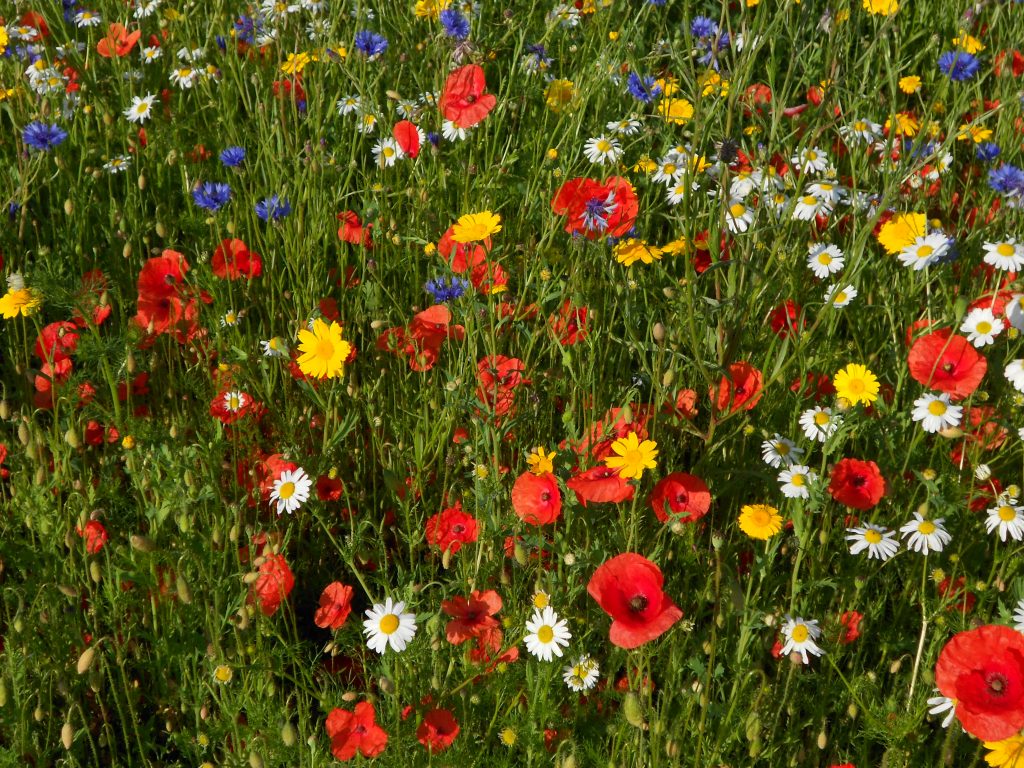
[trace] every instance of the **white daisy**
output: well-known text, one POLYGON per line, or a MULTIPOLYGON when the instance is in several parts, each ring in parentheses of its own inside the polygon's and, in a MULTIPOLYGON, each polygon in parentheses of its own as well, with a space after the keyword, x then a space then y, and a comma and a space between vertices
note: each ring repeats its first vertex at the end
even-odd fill
POLYGON ((611 139, 603 135, 586 140, 584 147, 584 153, 589 161, 596 164, 615 163, 621 155, 621 148, 617 139, 611 138, 611 139))
POLYGON ((949 246, 949 239, 943 233, 933 233, 917 237, 910 245, 904 247, 897 256, 902 265, 912 267, 917 272, 937 262, 946 252, 949 246))
POLYGON ((682 201, 690 191, 688 186, 684 181, 668 188, 667 193, 667 202, 671 205, 676 205, 682 201))
POLYGON ((173 83, 183 89, 191 89, 199 78, 199 71, 193 67, 187 66, 177 67, 171 72, 170 79, 173 83))
POLYGON ((249 401, 248 395, 240 391, 229 391, 224 394, 223 398, 225 410, 233 413, 240 411, 249 401))
POLYGON ((938 695, 927 699, 927 703, 929 707, 929 714, 936 715, 946 713, 941 723, 941 727, 948 728, 955 716, 955 701, 943 695, 938 695))
POLYGON ((131 122, 140 124, 146 121, 150 116, 155 98, 155 94, 148 94, 143 97, 133 97, 131 105, 123 112, 124 116, 131 122))
POLYGON ((824 298, 825 302, 830 303, 834 308, 839 309, 848 306, 858 293, 855 287, 850 285, 841 288, 838 284, 829 287, 825 294, 824 298))
POLYGON ((824 279, 842 270, 845 264, 843 252, 836 245, 817 243, 809 247, 807 264, 817 278, 824 279))
POLYGON ((789 204, 790 198, 783 192, 779 191, 774 193, 767 198, 767 204, 770 210, 775 216, 780 218, 789 204))
POLYGON ((832 209, 828 202, 811 194, 806 194, 797 198, 796 204, 792 216, 793 220, 808 221, 815 219, 820 214, 828 216, 832 211, 832 209))
POLYGON ((984 254, 983 261, 997 269, 1008 271, 1020 271, 1024 264, 1024 245, 1017 244, 1015 238, 1010 238, 1004 241, 983 243, 984 254))
POLYGON ((930 433, 937 433, 944 429, 958 426, 962 418, 962 406, 950 404, 950 394, 943 393, 938 395, 926 393, 914 401, 914 408, 911 415, 913 421, 921 423, 923 429, 930 433))
POLYGON ((806 148, 791 157, 791 161, 794 165, 796 170, 805 174, 814 172, 817 173, 823 172, 828 166, 828 154, 816 146, 812 148, 806 148))
POLYGON ((641 125, 640 121, 632 117, 617 121, 613 121, 606 124, 606 130, 616 135, 625 136, 630 136, 634 135, 638 132, 641 125))
POLYGON ((677 163, 675 155, 670 155, 662 158, 658 161, 657 168, 652 177, 653 181, 664 184, 670 188, 675 183, 680 181, 685 171, 685 167, 677 163))
POLYGON ((1024 632, 1024 598, 1018 601, 1012 616, 1014 623, 1014 628, 1019 631, 1024 632))
POLYGON ((356 125, 358 132, 364 135, 371 135, 375 131, 378 121, 377 116, 370 112, 359 113, 356 125))
POLYGON ((274 481, 273 489, 270 495, 270 503, 276 506, 276 511, 279 516, 285 512, 291 513, 299 509, 302 504, 308 500, 312 481, 301 467, 295 470, 284 470, 279 478, 274 481))
POLYGON ((119 155, 110 159, 103 167, 108 173, 115 174, 125 171, 131 166, 131 157, 127 155, 119 155))
POLYGON ((778 476, 778 481, 782 483, 781 490, 786 498, 809 498, 809 487, 816 479, 816 474, 807 466, 794 464, 789 468, 781 471, 778 476))
POLYGON ((140 49, 140 56, 143 64, 150 64, 162 57, 162 49, 157 46, 147 46, 140 49))
POLYGON ((536 657, 544 661, 551 661, 553 655, 562 657, 562 646, 567 646, 572 636, 567 627, 567 623, 564 619, 560 620, 554 610, 549 606, 541 610, 536 611, 530 621, 526 623, 527 634, 524 640, 528 651, 536 657))
POLYGON ((465 140, 467 133, 467 129, 457 126, 452 120, 444 120, 442 123, 442 135, 445 140, 452 142, 465 140))
POLYGON ((77 28, 82 28, 91 27, 99 25, 102 21, 101 15, 94 11, 84 9, 75 13, 74 20, 77 28))
POLYGON ((841 203, 845 203, 847 196, 847 190, 842 186, 832 181, 820 181, 808 185, 806 192, 824 202, 831 208, 841 203))
POLYGON ((799 653, 804 664, 809 664, 808 653, 820 657, 824 652, 815 642, 821 635, 821 631, 816 620, 805 620, 801 617, 794 619, 787 614, 784 622, 780 629, 786 641, 781 651, 781 655, 788 655, 792 653, 799 653))
POLYGON ((850 553, 856 555, 863 551, 868 550, 868 559, 888 560, 898 552, 900 546, 899 541, 895 539, 896 532, 867 522, 864 526, 847 529, 846 540, 850 542, 850 553))
POLYGON ((396 106, 396 110, 400 116, 406 119, 413 119, 419 110, 419 106, 415 100, 409 99, 398 99, 396 106))
POLYGON ((726 224, 730 232, 735 233, 739 233, 746 232, 753 222, 755 210, 739 198, 731 198, 728 203, 726 211, 726 224))
POLYGON ((1005 305, 1004 316, 1009 322, 1012 327, 1018 330, 1024 330, 1024 294, 1020 293, 1015 293, 1010 301, 1005 305))
POLYGON ((788 467, 795 464, 804 451, 796 446, 795 443, 776 432, 772 438, 762 443, 762 458, 770 467, 777 468, 784 464, 788 467))
POLYGON ((383 604, 374 604, 372 608, 365 612, 366 619, 363 623, 363 632, 367 637, 367 647, 379 654, 383 654, 389 646, 394 652, 403 652, 416 633, 417 627, 415 614, 404 612, 405 602, 393 602, 389 596, 383 604))
POLYGON ((1008 534, 1015 541, 1021 541, 1024 537, 1024 507, 1015 505, 1015 499, 1007 499, 1005 503, 987 510, 986 527, 989 534, 997 530, 1001 541, 1005 542, 1008 534))
POLYGON ((761 185, 761 172, 756 169, 748 170, 743 170, 737 171, 730 181, 729 196, 744 199, 757 187, 761 185))
POLYGON ((267 357, 286 357, 289 352, 289 348, 287 342, 280 337, 274 337, 268 340, 260 341, 260 347, 263 355, 267 357))
POLYGON ((572 665, 563 668, 563 680, 570 689, 576 692, 588 690, 595 685, 599 677, 599 664, 588 655, 583 655, 572 665))
POLYGON ((350 114, 359 112, 361 108, 361 101, 359 95, 350 95, 341 97, 336 103, 336 108, 339 115, 344 116, 350 114))
POLYGON ((841 423, 841 416, 832 413, 830 408, 817 406, 802 413, 799 422, 807 439, 825 442, 838 428, 841 423))
POLYGON ((135 19, 140 19, 147 18, 155 12, 161 3, 161 0, 146 0, 137 3, 133 15, 135 19))
POLYGON ((404 158, 404 153, 394 138, 385 138, 377 141, 373 147, 372 151, 377 165, 382 168, 387 167, 392 167, 396 161, 404 158))
POLYGON ((978 349, 994 342, 995 338, 1005 327, 1002 320, 995 317, 991 309, 983 308, 977 308, 968 313, 960 327, 960 331, 967 334, 968 340, 978 349))
POLYGON ((1024 392, 1024 359, 1015 359, 1006 365, 1004 371, 1004 375, 1019 392, 1024 392))
POLYGON ((882 136, 882 126, 867 119, 858 118, 851 123, 840 128, 840 135, 849 143, 858 143, 871 144, 882 136))
POLYGON ((240 319, 240 315, 232 309, 229 309, 220 319, 220 325, 223 327, 233 327, 237 325, 240 319))
POLYGON ((950 542, 952 537, 943 526, 944 518, 939 518, 932 520, 924 518, 921 514, 914 512, 914 520, 906 523, 899 529, 905 538, 909 537, 907 544, 908 549, 927 555, 931 552, 941 552, 946 544, 950 542))

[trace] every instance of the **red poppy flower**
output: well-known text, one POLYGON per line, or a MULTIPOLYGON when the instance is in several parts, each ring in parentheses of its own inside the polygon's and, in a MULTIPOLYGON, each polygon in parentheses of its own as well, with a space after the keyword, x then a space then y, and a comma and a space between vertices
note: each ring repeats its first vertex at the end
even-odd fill
POLYGON ((259 277, 262 273, 262 260, 258 253, 250 252, 246 244, 241 239, 224 239, 214 252, 211 264, 212 273, 218 278, 234 280, 238 279, 259 277))
POLYGON ((633 227, 638 211, 638 204, 635 192, 629 181, 621 177, 612 177, 603 182, 581 177, 564 182, 551 202, 552 211, 558 216, 567 215, 565 231, 570 234, 579 234, 591 239, 608 236, 621 237, 633 227))
POLYGON ((385 750, 388 739, 386 732, 375 722, 375 711, 372 703, 365 701, 356 704, 354 712, 338 708, 332 709, 326 720, 325 727, 331 742, 331 752, 336 759, 344 762, 352 759, 358 752, 365 757, 375 757, 385 750))
POLYGON ((948 576, 937 585, 937 592, 950 603, 945 607, 947 611, 959 612, 964 614, 972 610, 976 602, 976 596, 970 591, 965 588, 966 578, 961 576, 953 580, 948 576))
POLYGON ((618 470, 602 465, 577 474, 565 483, 576 495, 578 502, 584 506, 589 502, 611 502, 616 503, 631 500, 635 491, 634 487, 621 477, 618 470))
POLYGON ((803 378, 797 378, 790 384, 790 390, 805 398, 813 397, 817 403, 826 398, 835 395, 836 391, 831 378, 828 374, 811 372, 807 372, 803 378))
POLYGON ((314 623, 319 627, 327 629, 336 630, 344 625, 351 611, 351 601, 353 594, 353 587, 332 581, 322 592, 319 602, 319 607, 314 616, 314 623))
POLYGON ((875 462, 845 458, 836 463, 832 470, 829 487, 829 492, 835 500, 846 506, 861 510, 867 510, 876 506, 886 492, 886 482, 875 462))
POLYGON ((908 359, 911 376, 922 385, 948 394, 954 399, 966 398, 978 388, 987 368, 986 359, 962 336, 953 334, 949 329, 942 329, 928 334, 917 340, 910 349, 908 359))
POLYGON ((457 243, 452 239, 454 234, 454 227, 449 227, 438 241, 437 248, 438 253, 449 265, 455 274, 462 274, 484 263, 491 248, 492 242, 489 236, 479 243, 457 243))
POLYGON ((446 637, 450 643, 457 645, 490 631, 499 627, 499 621, 493 617, 502 609, 502 599, 493 589, 482 592, 474 590, 469 599, 459 596, 449 600, 442 601, 441 607, 443 612, 453 619, 446 624, 446 637))
POLYGON ((586 339, 588 334, 587 325, 588 311, 586 307, 574 307, 567 298, 560 307, 558 313, 550 316, 549 324, 559 343, 565 346, 576 344, 586 339))
POLYGON ((160 256, 148 259, 141 268, 137 283, 138 294, 154 298, 168 297, 177 295, 179 285, 184 281, 184 275, 189 269, 189 265, 184 256, 180 253, 166 248, 160 256))
POLYGON ((85 539, 86 549, 89 554, 96 554, 101 550, 109 538, 104 526, 98 520, 89 520, 86 524, 84 528, 75 528, 78 534, 85 539))
POLYGON ((417 730, 417 739, 431 754, 443 751, 450 747, 460 730, 458 723, 450 711, 443 709, 433 709, 425 715, 417 730))
POLYGON ((40 332, 37 338, 34 350, 35 355, 44 362, 57 362, 67 358, 76 352, 78 337, 78 326, 70 322, 63 321, 48 324, 40 332))
POLYGON ((259 575, 252 587, 252 599, 259 605, 260 609, 265 616, 272 616, 294 587, 295 579, 284 557, 279 554, 269 554, 258 569, 259 575))
POLYGON ((676 395, 674 401, 670 400, 666 400, 661 412, 674 418, 690 420, 694 419, 700 410, 696 407, 697 395, 696 391, 692 389, 682 389, 676 395))
POLYGON ((420 138, 419 133, 415 125, 411 122, 407 120, 402 120, 395 124, 393 131, 393 135, 396 141, 403 152, 411 158, 415 159, 418 155, 420 150, 420 138))
POLYGON ((355 211, 347 210, 338 214, 336 218, 343 223, 338 230, 338 236, 342 241, 357 245, 362 245, 367 248, 372 248, 373 245, 371 235, 372 222, 364 226, 355 211))
POLYGON ((515 514, 526 523, 533 525, 543 525, 553 522, 559 518, 561 511, 561 495, 554 475, 549 472, 542 475, 536 475, 527 470, 517 478, 511 493, 511 498, 515 514))
POLYGON ((316 481, 316 491, 318 500, 326 502, 336 502, 342 499, 344 488, 342 481, 338 478, 325 475, 320 475, 316 481))
POLYGON ((704 516, 710 509, 711 497, 708 487, 699 477, 684 473, 671 473, 659 481, 653 489, 650 504, 660 522, 676 521, 692 523, 704 516))
POLYGON ((451 315, 450 311, 445 305, 434 305, 416 315, 407 327, 396 327, 388 329, 378 338, 376 345, 378 349, 406 355, 409 359, 410 369, 417 371, 428 371, 436 364, 442 343, 446 338, 454 338, 460 341, 465 335, 465 328, 460 325, 450 325, 451 315))
POLYGON ((740 361, 729 365, 725 374, 718 385, 717 390, 713 388, 710 393, 716 411, 720 412, 725 411, 732 413, 741 410, 750 410, 755 406, 762 396, 762 375, 760 371, 748 363, 740 361))
POLYGON ((613 620, 610 630, 610 641, 616 646, 627 649, 635 648, 662 635, 682 617, 682 612, 662 590, 664 579, 657 565, 636 553, 624 553, 613 558, 598 567, 588 583, 587 591, 613 620))
POLYGON ((804 329, 805 325, 802 308, 791 299, 787 299, 784 303, 774 308, 769 315, 769 324, 773 332, 780 338, 786 338, 798 334, 804 329))
POLYGON ((512 410, 514 402, 514 391, 520 384, 529 382, 523 376, 525 369, 521 360, 500 355, 483 357, 478 363, 478 387, 476 393, 477 398, 498 415, 508 414, 512 410))
POLYGON ((496 105, 496 97, 492 94, 485 94, 486 83, 483 70, 479 65, 471 64, 459 68, 450 73, 445 84, 438 105, 445 119, 451 121, 460 128, 469 128, 481 122, 496 105))
POLYGON ((97 44, 97 53, 106 58, 127 56, 141 36, 141 30, 130 33, 121 24, 113 23, 108 26, 107 36, 97 44))
POLYGON ((939 656, 935 672, 936 683, 942 695, 956 701, 955 713, 965 730, 983 741, 999 741, 1013 736, 1024 727, 1024 634, 1002 625, 987 625, 956 634, 945 646, 939 656))
POLYGON ((478 526, 476 519, 471 515, 463 511, 461 507, 461 502, 456 502, 455 506, 444 510, 428 519, 426 523, 426 538, 429 545, 439 547, 444 552, 450 549, 453 554, 457 553, 463 544, 473 543, 477 540, 478 526))
POLYGON ((857 640, 860 636, 859 625, 864 615, 856 611, 844 611, 840 617, 840 623, 843 628, 839 636, 839 642, 845 645, 850 644, 857 640))
POLYGON ((954 464, 959 466, 963 463, 965 450, 973 449, 990 451, 999 449, 1005 442, 1009 435, 1008 430, 995 420, 999 415, 994 406, 975 406, 967 409, 965 418, 960 425, 965 433, 962 440, 955 445, 951 452, 951 458, 954 464))

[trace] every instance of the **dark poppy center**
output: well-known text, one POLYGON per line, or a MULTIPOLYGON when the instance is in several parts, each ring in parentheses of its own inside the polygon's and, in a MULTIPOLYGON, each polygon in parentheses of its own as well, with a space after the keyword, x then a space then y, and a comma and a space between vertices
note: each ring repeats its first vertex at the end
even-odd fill
POLYGON ((357 724, 353 729, 353 733, 361 735, 366 733, 367 729, 365 725, 361 724, 357 724))
POLYGON ((851 485, 857 488, 863 487, 867 483, 867 478, 862 475, 855 475, 851 480, 851 485))
POLYGON ((465 526, 459 522, 452 527, 452 532, 456 534, 462 534, 465 530, 465 526))
POLYGON ((738 395, 742 395, 746 394, 746 392, 745 388, 741 385, 737 385, 735 388, 735 393, 738 395))
POLYGON ((948 362, 942 365, 942 370, 948 374, 952 374, 955 368, 954 364, 952 362, 948 362))
POLYGON ((649 603, 648 598, 643 595, 635 595, 629 602, 629 607, 631 611, 639 613, 645 610, 649 603))
POLYGON ((545 503, 549 501, 551 495, 549 492, 545 491, 541 493, 541 500, 545 503))
POLYGON ((472 104, 476 102, 477 98, 475 95, 471 94, 466 96, 465 100, 467 104, 472 104))
POLYGON ((986 677, 986 684, 990 694, 996 696, 1001 696, 1005 694, 1007 686, 1007 678, 1002 673, 993 673, 986 677))

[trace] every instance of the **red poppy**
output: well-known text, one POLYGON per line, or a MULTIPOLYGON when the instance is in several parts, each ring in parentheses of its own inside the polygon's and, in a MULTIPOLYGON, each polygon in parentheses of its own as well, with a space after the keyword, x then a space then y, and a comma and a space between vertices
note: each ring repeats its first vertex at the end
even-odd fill
POLYGON ((839 636, 839 642, 845 645, 850 644, 857 640, 860 636, 859 625, 864 615, 856 611, 844 611, 840 617, 840 623, 843 628, 839 636))
POLYGON ((697 398, 697 394, 695 390, 691 389, 682 389, 676 395, 674 401, 670 400, 666 400, 661 412, 677 419, 683 419, 690 420, 694 419, 700 410, 696 407, 697 398))
POLYGON ((584 506, 589 502, 610 502, 617 503, 630 500, 634 497, 634 487, 621 477, 618 470, 603 465, 578 473, 565 483, 576 495, 578 502, 584 506))
POLYGON ((526 523, 533 525, 543 525, 553 522, 559 518, 561 511, 561 494, 554 475, 549 472, 539 476, 527 470, 517 478, 511 493, 512 504, 515 514, 526 523))
POLYGON ((613 558, 598 567, 588 583, 587 591, 613 620, 610 630, 610 641, 616 646, 627 649, 635 648, 662 635, 682 617, 682 612, 662 590, 664 579, 657 565, 636 553, 624 553, 613 558))
POLYGON ((443 709, 433 709, 427 713, 417 729, 417 739, 431 754, 443 751, 450 747, 460 730, 458 723, 450 711, 443 709))
POLYGON ((875 462, 844 458, 833 467, 828 490, 834 499, 843 505, 861 510, 867 510, 876 506, 886 492, 886 482, 875 462))
POLYGON ((426 523, 426 538, 429 545, 439 547, 443 553, 450 549, 453 554, 457 553, 463 544, 468 544, 477 541, 478 525, 475 518, 461 509, 461 502, 457 502, 454 506, 430 517, 426 523))
POLYGON ((262 260, 258 253, 250 252, 246 244, 241 239, 224 239, 214 252, 211 264, 212 273, 218 278, 234 280, 238 279, 259 277, 262 273, 262 260))
POLYGON ((603 182, 581 177, 564 182, 550 203, 555 215, 568 215, 565 231, 570 234, 579 234, 591 239, 608 236, 621 237, 633 227, 638 211, 638 204, 635 192, 629 181, 621 177, 612 177, 603 182))
POLYGON ((639 404, 631 411, 617 407, 610 408, 603 418, 590 426, 582 440, 573 446, 573 450, 582 455, 588 452, 595 462, 601 462, 612 454, 612 445, 617 439, 626 438, 630 432, 635 432, 639 440, 648 438, 647 423, 651 414, 651 408, 645 404, 639 404))
POLYGON ((653 489, 650 504, 660 522, 677 521, 691 523, 697 521, 709 511, 711 503, 711 496, 707 485, 698 477, 684 473, 671 473, 659 481, 653 489))
POLYGON ((365 757, 375 757, 385 750, 388 739, 386 732, 376 723, 374 705, 366 700, 356 704, 354 713, 337 707, 328 714, 325 725, 326 730, 331 742, 331 752, 336 759, 344 762, 352 759, 359 752, 365 757))
POLYGON ((732 413, 741 410, 751 410, 758 402, 762 395, 762 375, 760 371, 748 363, 740 361, 729 365, 717 388, 712 388, 710 396, 717 412, 725 411, 732 413))
POLYGON ((106 58, 127 56, 141 36, 141 30, 130 33, 119 23, 111 23, 108 28, 107 36, 97 44, 97 53, 106 58))
POLYGON ((965 450, 972 449, 991 451, 1000 448, 1005 442, 1009 435, 1008 430, 995 420, 999 415, 994 406, 975 406, 968 409, 960 426, 964 433, 963 439, 954 446, 951 452, 951 458, 954 464, 959 466, 963 463, 965 450))
POLYGON ((393 135, 400 148, 405 154, 414 159, 418 156, 420 149, 420 139, 419 132, 414 124, 407 120, 402 120, 395 124, 393 131, 393 135))
POLYGON ((353 587, 332 581, 322 592, 319 602, 319 607, 314 616, 314 623, 319 627, 327 629, 336 630, 344 625, 351 611, 351 601, 353 594, 353 587))
POLYGON ((40 332, 37 338, 34 350, 35 355, 44 362, 57 362, 67 358, 76 352, 78 337, 78 326, 70 322, 63 321, 48 324, 40 332))
POLYGON ((511 412, 514 402, 514 391, 520 384, 529 382, 523 376, 525 369, 521 360, 500 355, 483 357, 478 363, 478 379, 477 398, 494 411, 495 415, 503 415, 511 412))
POLYGON ((987 368, 986 359, 962 336, 954 334, 948 329, 943 329, 928 334, 915 341, 909 352, 908 359, 911 376, 922 385, 948 394, 954 399, 961 399, 970 395, 978 388, 987 368))
POLYGON ((166 248, 160 256, 148 259, 141 268, 137 283, 137 288, 140 295, 157 298, 175 296, 178 292, 178 286, 184 281, 184 275, 189 269, 189 264, 182 254, 166 248))
POLYGON ((343 223, 338 230, 338 236, 342 241, 357 245, 362 245, 367 248, 373 248, 371 233, 372 223, 363 225, 359 217, 354 211, 347 210, 338 214, 336 218, 343 223))
POLYGON ((936 663, 935 680, 941 694, 956 701, 955 713, 965 730, 983 741, 999 741, 1017 734, 1024 726, 1024 634, 1003 625, 988 625, 956 634, 943 648, 936 663))
POLYGON ((460 128, 469 128, 481 122, 496 105, 496 97, 492 94, 485 94, 486 83, 483 70, 479 65, 472 64, 458 68, 449 74, 439 101, 439 108, 445 119, 451 121, 460 128))
POLYGON ((769 315, 769 324, 773 332, 780 338, 786 338, 798 334, 804 329, 805 325, 802 308, 791 299, 787 299, 784 303, 774 308, 769 315))
POLYGON ((456 274, 462 274, 486 262, 486 258, 491 248, 492 243, 489 236, 479 243, 457 243, 452 239, 454 235, 454 227, 449 227, 440 238, 437 245, 438 254, 445 260, 456 274))
POLYGON ((344 492, 344 487, 342 481, 338 478, 327 475, 322 475, 317 478, 315 485, 318 500, 326 502, 336 502, 341 500, 344 492))
POLYGON ((86 524, 84 528, 76 528, 77 533, 85 540, 86 549, 89 554, 95 554, 99 552, 109 539, 109 538, 104 526, 98 520, 89 520, 86 524))
POLYGON ((837 394, 829 374, 811 372, 807 372, 803 378, 797 378, 790 384, 790 390, 805 398, 813 397, 817 403, 826 398, 837 394))
POLYGON ((442 601, 441 607, 443 612, 453 619, 446 624, 446 637, 450 643, 457 645, 490 631, 499 627, 499 621, 493 617, 502 609, 502 599, 493 589, 482 592, 474 590, 469 599, 459 596, 449 600, 442 601))
POLYGON ((269 554, 258 569, 259 575, 252 587, 252 599, 257 602, 264 616, 272 616, 294 587, 295 579, 284 557, 279 554, 269 554))
POLYGON ((564 346, 573 345, 585 340, 588 334, 587 327, 588 311, 586 307, 574 307, 567 298, 560 307, 558 313, 550 316, 549 324, 560 344, 564 346))
POLYGON ((937 585, 937 591, 949 603, 946 607, 946 611, 954 611, 964 614, 972 610, 976 602, 976 596, 970 591, 965 588, 966 579, 963 575, 954 580, 947 576, 937 585))
POLYGON ((445 305, 434 305, 416 315, 407 327, 396 327, 388 329, 378 338, 376 345, 378 349, 406 355, 409 359, 410 369, 417 371, 428 371, 436 364, 442 343, 446 338, 454 338, 460 341, 465 335, 465 328, 460 325, 450 325, 451 315, 450 311, 445 305))

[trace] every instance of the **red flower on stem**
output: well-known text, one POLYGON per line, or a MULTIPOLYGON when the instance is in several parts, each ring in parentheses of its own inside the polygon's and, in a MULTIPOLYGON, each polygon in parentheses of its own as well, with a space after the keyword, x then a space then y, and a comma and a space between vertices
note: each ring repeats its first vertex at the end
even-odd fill
POLYGON ((495 590, 480 591, 474 590, 468 599, 458 596, 450 600, 442 601, 441 607, 443 612, 453 619, 446 624, 446 636, 449 642, 456 645, 491 632, 499 627, 499 622, 493 617, 502 609, 502 600, 495 590))
POLYGON ((266 616, 272 616, 278 609, 281 603, 290 593, 295 583, 294 577, 284 557, 279 554, 270 554, 258 568, 259 576, 253 584, 251 599, 257 603, 262 613, 266 616))
POLYGON ((464 545, 477 541, 478 531, 478 524, 475 518, 461 509, 461 502, 456 502, 455 507, 448 508, 428 519, 426 523, 426 538, 429 545, 439 547, 442 552, 449 550, 454 554, 464 545))
POLYGON ((551 202, 552 211, 558 216, 567 215, 565 231, 570 234, 580 234, 592 240, 599 237, 621 237, 633 227, 638 211, 638 203, 634 189, 627 179, 615 176, 603 182, 581 177, 569 180, 562 185, 551 202))
POLYGON ((741 410, 750 410, 755 406, 762 396, 762 375, 760 371, 748 363, 740 361, 729 365, 717 388, 711 390, 710 397, 717 412, 726 412, 731 413, 741 410))
POLYGON ((450 747, 460 730, 458 723, 450 711, 443 709, 433 709, 427 713, 417 729, 417 740, 431 753, 441 752, 450 747))
POLYGON ((987 369, 987 361, 965 337, 953 334, 948 328, 927 334, 915 341, 909 352, 908 360, 911 376, 923 386, 949 394, 952 399, 964 399, 978 388, 987 369))
POLYGON ((621 477, 618 470, 602 465, 579 473, 569 479, 566 483, 567 487, 574 491, 580 504, 586 506, 588 502, 611 502, 616 503, 631 500, 635 491, 634 487, 621 477))
POLYGON ((376 723, 374 705, 366 700, 355 705, 354 713, 337 707, 328 714, 325 725, 331 744, 331 752, 336 759, 344 762, 352 759, 358 752, 365 757, 375 757, 385 750, 388 739, 387 733, 376 723))
POLYGON ((549 472, 542 475, 536 475, 527 470, 518 477, 512 489, 511 498, 515 514, 526 523, 539 526, 553 522, 558 519, 561 513, 561 494, 554 475, 549 472))
POLYGON ((653 489, 650 501, 651 507, 660 522, 677 521, 691 523, 697 521, 709 511, 711 503, 711 495, 707 486, 699 477, 684 473, 671 473, 659 481, 653 489))
POLYGON ((332 581, 322 592, 319 602, 319 607, 314 616, 314 622, 319 627, 327 629, 336 630, 344 625, 351 611, 351 601, 353 594, 353 587, 332 581))
POLYGON ((587 591, 613 620, 610 630, 610 640, 614 645, 627 649, 635 648, 662 635, 682 617, 682 612, 662 590, 664 579, 657 565, 636 553, 625 553, 612 558, 597 568, 588 584, 587 591))
POLYGON ((857 509, 866 510, 873 508, 886 493, 886 482, 875 462, 844 458, 833 467, 828 490, 834 499, 843 505, 857 509))
POLYGON ((445 119, 451 121, 460 128, 470 128, 481 122, 496 105, 496 97, 492 94, 485 94, 486 84, 484 71, 479 65, 472 64, 458 68, 449 74, 438 103, 441 112, 445 119))

